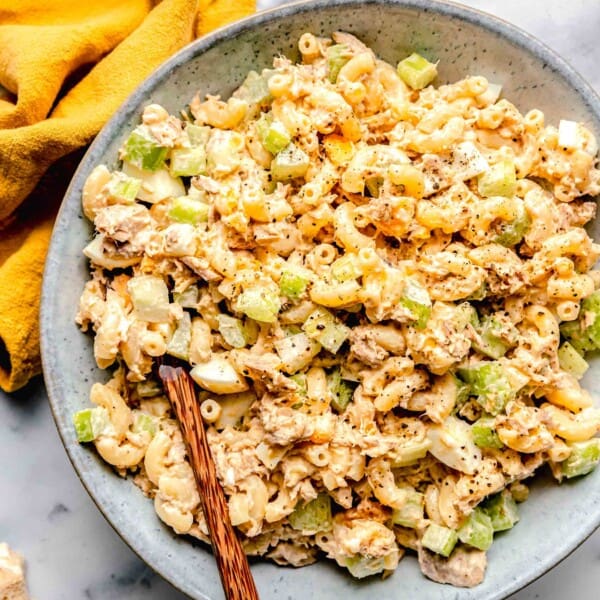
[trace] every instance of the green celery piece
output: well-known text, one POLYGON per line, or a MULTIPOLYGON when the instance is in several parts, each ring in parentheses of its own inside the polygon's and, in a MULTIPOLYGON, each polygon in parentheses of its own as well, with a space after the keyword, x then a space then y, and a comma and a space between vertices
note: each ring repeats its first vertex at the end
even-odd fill
POLYGON ((487 294, 487 283, 488 282, 484 281, 481 286, 465 299, 471 301, 479 301, 484 300, 487 294))
POLYGON ((328 71, 328 78, 331 83, 336 83, 341 68, 349 61, 352 56, 352 54, 349 49, 345 44, 335 44, 328 47, 326 52, 328 71))
POLYGON ((161 145, 152 135, 145 125, 140 125, 133 130, 123 145, 120 157, 142 170, 155 171, 159 169, 163 164, 167 156, 169 149, 161 145))
POLYGON ((332 527, 331 500, 328 494, 322 492, 312 501, 305 503, 300 503, 288 517, 289 522, 293 529, 300 531, 306 534, 313 534, 322 531, 329 531, 332 527))
POLYGON ((180 223, 184 223, 192 225, 196 225, 199 223, 208 221, 209 205, 199 200, 194 199, 187 196, 181 196, 173 199, 168 215, 172 220, 180 223))
POLYGON ((457 533, 460 541, 468 545, 484 551, 488 550, 493 541, 494 528, 490 516, 479 508, 475 508, 466 521, 459 529, 457 533))
POLYGON ((237 98, 245 101, 249 104, 248 116, 253 118, 263 109, 268 107, 273 99, 268 86, 268 81, 270 77, 275 71, 266 69, 260 74, 255 71, 250 71, 242 84, 233 94, 237 98))
POLYGON ((189 348, 191 341, 191 317, 188 312, 184 311, 182 317, 179 321, 177 326, 167 346, 167 353, 171 355, 186 361, 189 360, 189 348))
POLYGON ((504 223, 500 226, 500 230, 493 240, 496 243, 509 247, 513 246, 521 242, 524 236, 530 228, 531 221, 527 212, 522 203, 519 206, 519 213, 513 221, 504 223))
POLYGON ((291 141, 291 136, 283 124, 277 120, 273 120, 270 115, 265 114, 256 122, 257 129, 261 143, 266 150, 272 154, 276 155, 289 145, 291 141))
POLYGON ((494 532, 507 530, 512 528, 519 520, 517 504, 508 490, 505 490, 487 499, 480 505, 483 512, 490 517, 494 532))
POLYGON ((590 366, 586 361, 569 342, 565 341, 559 348, 557 352, 560 368, 579 379, 583 376, 590 366))
POLYGON ((198 296, 199 292, 198 287, 195 283, 186 288, 183 292, 179 293, 174 293, 173 296, 174 302, 180 305, 184 308, 196 308, 198 303, 198 296))
POLYGON ((219 326, 218 329, 226 343, 234 348, 241 348, 245 347, 247 343, 244 333, 244 327, 241 320, 225 314, 221 314, 217 316, 219 326))
POLYGON ((424 494, 417 492, 413 487, 405 487, 407 494, 406 499, 401 508, 393 510, 392 518, 392 522, 396 525, 409 528, 418 528, 424 517, 424 494))
POLYGON ((282 274, 279 283, 281 293, 292 300, 297 300, 303 295, 310 281, 309 278, 302 273, 298 271, 285 270, 282 274))
POLYGON ((420 329, 425 327, 430 316, 432 307, 431 299, 426 289, 413 279, 407 277, 405 284, 403 295, 400 300, 401 305, 408 309, 415 320, 414 326, 420 329))
POLYGON ((488 197, 498 196, 511 197, 515 196, 516 186, 516 171, 514 162, 508 159, 503 159, 498 163, 491 165, 489 169, 478 176, 478 191, 481 196, 488 197))
POLYGON ((196 125, 192 123, 187 123, 185 130, 188 137, 189 142, 192 147, 199 146, 205 146, 210 136, 211 128, 208 126, 202 126, 196 125))
POLYGON ((307 396, 307 381, 306 374, 302 373, 297 373, 289 377, 297 386, 297 391, 299 395, 303 396, 307 396))
POLYGON ((426 530, 421 540, 422 545, 426 548, 445 557, 449 557, 458 540, 458 536, 455 530, 439 525, 435 523, 431 523, 426 530))
POLYGON ((458 374, 463 380, 470 385, 472 394, 477 396, 477 401, 484 409, 488 413, 494 416, 502 412, 507 401, 514 398, 515 394, 501 364, 496 361, 487 361, 466 367, 458 368, 458 374))
POLYGON ((77 412, 73 415, 73 421, 78 441, 81 442, 90 442, 97 438, 102 433, 111 425, 109 416, 107 410, 103 407, 95 407, 81 410, 77 412))
POLYGON ((409 444, 405 446, 397 446, 389 453, 393 468, 397 468, 414 465, 419 460, 425 457, 432 445, 431 441, 426 438, 423 440, 409 444))
POLYGON ((600 348, 600 290, 597 290, 582 301, 579 319, 561 324, 560 329, 563 336, 580 354, 584 354, 585 352, 600 348))
POLYGON ((480 342, 473 342, 473 348, 478 351, 492 358, 497 359, 503 356, 511 346, 510 344, 500 337, 499 333, 502 327, 500 322, 492 315, 485 315, 481 321, 479 327, 476 327, 480 336, 480 342))
POLYGON ((290 143, 274 157, 271 163, 271 175, 274 180, 281 181, 287 181, 304 176, 309 168, 310 160, 307 154, 302 150, 292 143, 290 143))
POLYGON ((127 284, 128 289, 137 317, 141 320, 152 322, 167 322, 169 318, 169 292, 164 280, 160 277, 149 275, 139 275, 131 278, 127 284))
POLYGON ((132 427, 132 430, 134 433, 147 432, 153 437, 156 433, 157 428, 156 423, 156 418, 151 415, 141 412, 137 412, 135 415, 132 427))
POLYGON ((342 379, 339 367, 335 367, 327 376, 328 388, 332 395, 331 405, 334 410, 339 413, 344 412, 350 402, 352 401, 355 387, 351 382, 342 379))
POLYGON ((89 442, 94 441, 95 437, 92 425, 92 414, 94 409, 88 408, 76 412, 73 416, 73 421, 78 441, 81 442, 89 442))
POLYGON ((136 199, 142 183, 140 179, 128 176, 119 171, 113 173, 107 186, 107 190, 110 196, 128 203, 134 203, 136 199))
POLYGON ((169 168, 170 172, 173 177, 184 176, 194 176, 206 173, 206 151, 204 146, 194 146, 190 148, 176 148, 171 151, 169 168))
POLYGON ((358 554, 351 557, 344 557, 342 560, 342 566, 345 566, 353 577, 357 579, 362 579, 380 573, 385 570, 385 557, 374 557, 358 554))
POLYGON ((594 438, 589 440, 581 442, 573 442, 569 444, 572 450, 571 454, 566 460, 561 463, 562 474, 567 478, 571 478, 588 474, 594 470, 600 460, 600 438, 594 438))
POLYGON ((478 447, 483 448, 495 448, 499 449, 504 447, 495 430, 495 419, 491 417, 482 417, 474 422, 471 427, 473 436, 473 440, 478 447))
POLYGON ((252 319, 265 323, 272 323, 276 321, 278 313, 281 307, 281 301, 278 294, 274 291, 270 289, 254 287, 256 288, 249 288, 241 293, 237 299, 237 310, 245 314, 252 319))
POLYGON ((293 334, 274 342, 274 347, 282 362, 283 370, 287 373, 294 373, 307 367, 315 356, 319 353, 321 348, 320 344, 313 339, 307 336, 308 335, 301 331, 299 333, 293 334))
POLYGON ((310 315, 302 327, 309 337, 317 340, 325 349, 334 354, 336 353, 350 334, 350 329, 342 323, 336 319, 332 313, 324 308, 319 307, 310 315))
POLYGON ((471 395, 471 386, 462 380, 455 376, 454 377, 457 386, 457 390, 456 405, 459 407, 463 405, 467 401, 471 395))
POLYGON ((334 279, 340 282, 343 282, 356 279, 360 277, 361 273, 357 267, 355 255, 347 254, 333 262, 331 266, 331 273, 334 279))
POLYGON ((414 53, 398 63, 397 70, 399 77, 411 88, 415 90, 421 90, 432 82, 437 75, 437 68, 435 64, 430 62, 418 53, 414 53))

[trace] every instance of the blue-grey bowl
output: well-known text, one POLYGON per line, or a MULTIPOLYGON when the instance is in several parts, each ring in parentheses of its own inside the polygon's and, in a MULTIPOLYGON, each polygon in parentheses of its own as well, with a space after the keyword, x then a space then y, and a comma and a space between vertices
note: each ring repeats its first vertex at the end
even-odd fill
MULTIPOLYGON (((391 63, 415 50, 439 59, 440 81, 451 81, 476 73, 503 85, 503 93, 523 111, 536 107, 544 111, 548 122, 557 123, 561 117, 582 121, 598 136, 600 129, 600 99, 568 64, 534 38, 501 20, 458 5, 429 0, 322 0, 289 5, 245 19, 190 44, 155 71, 129 98, 99 134, 82 161, 69 188, 57 220, 47 260, 42 297, 41 328, 43 362, 47 388, 57 426, 69 456, 85 487, 110 523, 139 556, 166 579, 193 598, 212 599, 223 597, 214 561, 207 547, 174 534, 156 518, 152 503, 130 482, 115 475, 90 448, 77 444, 70 415, 87 405, 90 383, 107 378, 94 364, 91 337, 80 332, 73 321, 81 292, 89 273, 82 251, 92 231, 81 214, 80 200, 83 183, 97 163, 116 164, 119 144, 138 121, 143 105, 156 101, 174 113, 187 104, 196 92, 228 95, 250 70, 266 67, 277 53, 296 57, 295 42, 305 30, 328 36, 333 30, 351 31, 391 63)), ((588 477, 559 486, 543 476, 536 481, 530 499, 521 506, 521 522, 512 530, 498 536, 488 554, 489 562, 485 582, 473 589, 458 589, 433 583, 423 577, 414 558, 406 557, 392 577, 358 582, 334 565, 324 562, 302 569, 284 568, 265 562, 254 562, 252 569, 263 600, 323 598, 384 599, 492 600, 504 598, 538 577, 571 552, 600 525, 600 469, 588 477)), ((594 361, 584 383, 593 390, 600 380, 600 365, 594 361)), ((598 225, 591 229, 598 236, 598 225)))

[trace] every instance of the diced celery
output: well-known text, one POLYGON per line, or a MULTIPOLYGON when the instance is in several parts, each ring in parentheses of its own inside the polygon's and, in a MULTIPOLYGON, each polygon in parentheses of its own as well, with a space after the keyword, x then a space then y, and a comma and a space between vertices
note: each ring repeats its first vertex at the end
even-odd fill
POLYGON ((248 387, 246 380, 237 372, 229 361, 225 357, 213 354, 212 358, 208 362, 196 364, 190 371, 190 375, 199 386, 211 392, 218 394, 235 394, 246 391, 248 387))
POLYGON ((328 351, 335 354, 339 349, 350 334, 350 329, 335 318, 333 314, 324 308, 319 307, 310 315, 302 327, 309 337, 315 339, 328 351))
POLYGON ((191 146, 205 146, 210 136, 211 128, 208 126, 202 126, 196 125, 192 123, 187 123, 185 129, 185 133, 187 134, 189 142, 191 146))
POLYGON ((149 414, 138 411, 136 411, 134 417, 132 428, 133 433, 148 432, 152 436, 154 436, 156 432, 157 428, 156 423, 156 418, 149 414))
POLYGON ((332 263, 331 268, 331 273, 334 279, 341 282, 357 279, 362 275, 356 264, 356 256, 352 254, 346 254, 332 263))
POLYGON ((436 64, 430 62, 418 53, 414 53, 398 63, 397 69, 398 75, 408 86, 415 90, 421 90, 432 82, 437 75, 437 68, 436 64))
POLYGON ((130 163, 123 161, 123 172, 129 176, 141 180, 142 184, 137 193, 137 199, 154 204, 168 198, 174 198, 185 195, 186 191, 181 179, 172 177, 167 168, 160 168, 152 172, 142 170, 130 163))
POLYGON ((281 301, 277 292, 272 289, 255 287, 256 288, 248 288, 239 295, 236 302, 237 310, 245 314, 252 319, 265 323, 272 323, 276 321, 278 313, 281 307, 281 301))
POLYGON ((559 348, 557 352, 560 368, 571 374, 575 377, 579 379, 585 374, 589 367, 587 362, 569 342, 564 342, 559 348))
POLYGON ((494 530, 491 518, 481 508, 475 508, 466 521, 458 530, 458 537, 461 542, 484 551, 488 550, 493 541, 494 530))
POLYGON ((503 327, 502 323, 492 315, 485 315, 482 319, 480 325, 476 328, 479 335, 480 339, 473 342, 473 348, 478 351, 492 358, 497 359, 503 356, 511 346, 501 335, 503 327))
POLYGON ((184 311, 181 319, 179 320, 178 325, 173 334, 167 346, 167 353, 171 355, 186 361, 189 359, 189 348, 191 340, 191 317, 188 312, 184 311))
POLYGON ((305 534, 309 535, 322 531, 330 530, 332 526, 331 503, 331 499, 327 493, 321 493, 312 501, 305 503, 300 503, 288 517, 289 522, 293 529, 301 531, 305 534))
POLYGON ((350 382, 342 379, 340 369, 336 367, 327 375, 328 388, 332 395, 331 404, 332 408, 337 412, 340 413, 344 412, 353 397, 355 386, 350 382))
POLYGON ((482 510, 490 517, 494 532, 507 530, 512 528, 519 520, 517 504, 508 490, 503 491, 493 496, 486 500, 480 505, 482 510))
POLYGON ((498 436, 495 430, 495 419, 491 417, 482 417, 474 422, 471 427, 474 443, 481 448, 502 448, 504 445, 498 436))
POLYGON ((198 303, 198 287, 195 283, 186 288, 183 292, 179 293, 174 293, 173 298, 176 303, 180 305, 184 308, 196 308, 198 303))
POLYGON ((358 579, 362 579, 380 573, 386 569, 386 557, 374 557, 357 554, 351 557, 345 557, 337 560, 341 565, 346 567, 352 576, 358 579))
POLYGON ((289 377, 296 385, 298 394, 302 396, 307 396, 307 379, 305 373, 297 373, 289 377))
POLYGON ((589 440, 581 442, 573 442, 568 445, 571 447, 571 453, 567 459, 561 463, 562 474, 567 478, 571 478, 588 474, 594 470, 600 460, 600 438, 594 438, 589 440))
POLYGON ((155 171, 162 166, 167 156, 169 149, 161 145, 159 141, 154 138, 146 126, 140 125, 133 130, 125 142, 121 150, 121 158, 141 169, 151 171, 155 171))
POLYGON ((308 337, 304 331, 281 339, 274 342, 275 349, 282 362, 284 371, 288 373, 294 373, 307 367, 315 356, 319 353, 321 347, 318 342, 308 337))
POLYGON ((206 173, 206 151, 204 146, 194 146, 190 148, 176 148, 171 151, 169 168, 171 175, 175 177, 182 176, 194 176, 206 173))
POLYGON ((244 334, 243 324, 241 320, 225 314, 219 314, 217 317, 218 325, 218 329, 226 343, 233 348, 242 348, 246 346, 246 340, 244 334))
POLYGON ((159 323, 168 321, 169 317, 169 294, 167 286, 161 277, 149 275, 139 275, 131 278, 127 284, 128 289, 135 311, 137 318, 146 321, 159 323))
POLYGON ((256 122, 257 129, 261 143, 266 150, 272 154, 277 154, 289 145, 291 141, 291 136, 283 124, 279 121, 273 119, 265 114, 256 122))
POLYGON ((390 457, 393 468, 398 468, 413 465, 419 460, 425 457, 432 445, 431 441, 427 438, 416 442, 412 442, 404 446, 395 446, 393 450, 390 453, 390 457))
POLYGON ((94 408, 89 408, 76 412, 73 416, 73 421, 78 441, 81 442, 91 442, 104 432, 111 428, 110 418, 107 410, 103 407, 96 407, 94 408))
POLYGON ((298 269, 293 271, 289 270, 283 271, 279 283, 281 293, 291 299, 295 300, 301 297, 304 293, 310 281, 309 277, 307 275, 303 270, 298 269))
POLYGON ((401 508, 393 510, 392 521, 395 525, 399 525, 403 527, 414 528, 419 527, 424 518, 424 494, 417 492, 412 486, 403 488, 407 493, 405 501, 401 508))
POLYGON ((426 289, 413 279, 407 278, 405 281, 405 285, 400 303, 411 312, 412 317, 415 319, 415 327, 423 329, 426 325, 431 313, 432 305, 429 295, 426 289))
POLYGON ((273 73, 273 70, 264 69, 261 75, 254 71, 250 71, 242 84, 233 94, 235 97, 246 101, 249 106, 248 116, 253 117, 257 115, 261 109, 268 107, 272 100, 272 96, 268 86, 268 80, 273 73))
POLYGON ((244 336, 248 345, 253 345, 257 342, 258 336, 260 332, 260 328, 259 324, 255 321, 251 319, 246 319, 243 324, 243 328, 244 336))
POLYGON ((479 175, 478 180, 478 190, 480 195, 486 197, 498 196, 511 197, 515 196, 516 184, 516 172, 514 162, 508 159, 504 159, 499 162, 490 166, 488 170, 479 175))
POLYGON ((431 523, 425 531, 421 540, 422 545, 426 548, 445 557, 449 557, 458 540, 458 536, 455 530, 439 525, 435 523, 431 523))
POLYGON ((349 61, 352 55, 348 47, 344 44, 335 44, 328 47, 326 52, 328 71, 328 78, 331 83, 336 83, 339 72, 344 65, 349 61))
POLYGON ((271 175, 275 181, 286 181, 305 176, 310 164, 310 159, 306 153, 292 143, 290 143, 274 157, 271 163, 271 175))
POLYGON ((493 241, 507 247, 513 246, 521 242, 524 236, 530 228, 531 222, 528 214, 523 204, 518 204, 519 209, 517 215, 513 221, 502 223, 499 229, 499 233, 495 237, 493 241))
POLYGON ((139 192, 142 182, 139 178, 130 177, 121 171, 112 172, 111 178, 107 186, 107 190, 110 196, 112 197, 128 203, 134 203, 139 192))
POLYGON ((496 361, 483 362, 458 369, 458 374, 466 383, 470 384, 472 394, 477 396, 477 400, 487 413, 495 416, 501 412, 509 399, 513 398, 515 394, 501 364, 496 361))
POLYGON ((185 196, 181 196, 172 200, 168 214, 169 218, 180 223, 195 225, 202 222, 207 222, 208 218, 209 208, 208 204, 198 200, 185 196))
POLYGON ((81 442, 92 442, 95 438, 92 425, 92 413, 94 409, 89 408, 76 412, 73 416, 73 421, 78 441, 81 442))
POLYGON ((562 323, 560 329, 562 334, 580 354, 599 348, 600 348, 600 289, 596 291, 582 301, 579 320, 562 323))

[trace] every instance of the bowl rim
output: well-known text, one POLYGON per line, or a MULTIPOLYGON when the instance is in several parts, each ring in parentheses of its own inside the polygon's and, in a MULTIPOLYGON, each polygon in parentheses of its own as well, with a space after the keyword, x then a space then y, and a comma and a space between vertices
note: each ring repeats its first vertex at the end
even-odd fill
MULTIPOLYGON (((482 28, 512 42, 548 65, 564 79, 581 99, 589 112, 600 117, 600 96, 572 65, 543 42, 520 27, 487 12, 448 0, 300 0, 261 11, 222 27, 186 45, 155 69, 126 99, 102 128, 86 151, 77 168, 66 191, 55 221, 55 226, 66 221, 67 206, 75 191, 82 186, 89 170, 93 167, 97 151, 107 146, 120 129, 133 115, 150 92, 174 70, 229 38, 257 28, 262 24, 298 14, 321 9, 392 5, 447 16, 482 28)), ((43 275, 40 308, 40 342, 43 376, 53 418, 62 443, 78 478, 101 513, 115 531, 141 560, 179 591, 189 595, 190 591, 163 569, 158 560, 149 560, 130 534, 115 523, 110 510, 102 505, 95 495, 96 482, 83 470, 64 433, 65 424, 60 416, 59 406, 65 391, 58 377, 53 358, 53 348, 56 344, 50 324, 51 298, 55 292, 50 274, 54 263, 60 258, 58 244, 53 232, 49 246, 43 275)), ((505 588, 487 596, 485 600, 502 600, 540 578, 569 556, 600 527, 600 510, 574 538, 528 572, 526 577, 517 576, 505 588)), ((213 600, 197 588, 193 596, 199 600, 213 600)))

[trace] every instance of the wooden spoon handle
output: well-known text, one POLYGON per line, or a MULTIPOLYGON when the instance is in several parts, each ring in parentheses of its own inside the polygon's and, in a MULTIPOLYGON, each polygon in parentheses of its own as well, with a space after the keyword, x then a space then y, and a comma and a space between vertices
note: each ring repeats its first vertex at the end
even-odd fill
POLYGON ((199 407, 193 381, 185 369, 162 364, 159 368, 159 374, 181 425, 188 449, 191 464, 200 493, 201 503, 208 528, 223 587, 227 600, 255 600, 259 598, 245 553, 231 523, 227 504, 223 490, 218 480, 199 407))

